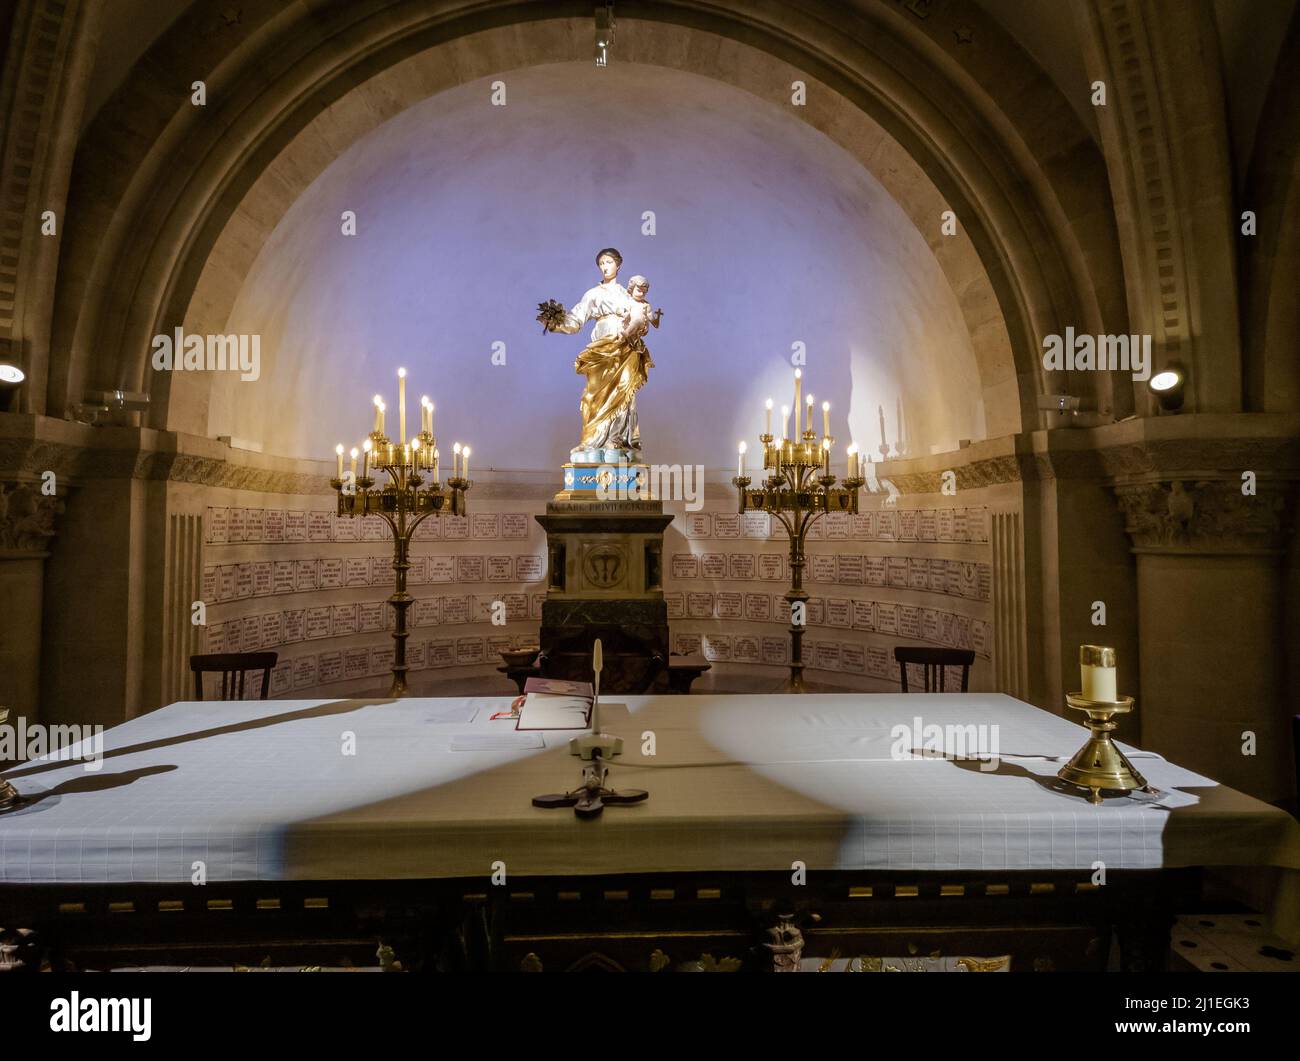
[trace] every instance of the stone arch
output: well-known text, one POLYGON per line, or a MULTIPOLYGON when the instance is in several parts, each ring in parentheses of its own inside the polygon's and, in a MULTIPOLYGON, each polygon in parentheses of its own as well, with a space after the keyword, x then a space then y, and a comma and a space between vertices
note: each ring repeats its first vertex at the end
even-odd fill
POLYGON ((1243 266, 1242 323, 1244 355, 1244 408, 1253 412, 1294 412, 1300 409, 1300 355, 1295 338, 1300 328, 1300 287, 1295 280, 1300 271, 1300 247, 1291 236, 1300 224, 1300 82, 1293 73, 1300 61, 1300 8, 1293 14, 1262 113, 1244 192, 1238 204, 1241 211, 1251 210, 1256 214, 1257 236, 1239 236, 1243 266))
MULTIPOLYGON (((411 101, 487 73, 589 56, 591 21, 563 4, 456 4, 432 14, 423 3, 363 0, 323 13, 298 3, 260 21, 226 23, 218 3, 198 0, 155 47, 93 124, 78 155, 60 286, 48 408, 61 413, 90 385, 146 389, 149 338, 182 322, 197 330, 220 330, 239 276, 288 202, 348 144, 411 101), (196 71, 208 71, 208 108, 191 107, 187 91, 196 71), (125 129, 118 113, 151 115, 125 129)), ((861 159, 925 231, 964 311, 981 371, 989 435, 1008 434, 1039 424, 1034 398, 1045 388, 1038 337, 1071 324, 1091 331, 1123 330, 1124 301, 1103 161, 1069 107, 1043 76, 973 4, 953 3, 925 20, 878 0, 852 8, 818 2, 796 12, 780 4, 674 4, 650 0, 620 20, 619 59, 699 71, 770 99, 796 78, 809 82, 808 121, 861 159), (988 43, 977 56, 963 55, 956 25, 975 26, 988 43), (963 228, 956 239, 938 236, 936 218, 945 207, 955 210, 963 228), (1012 119, 1027 94, 1044 101, 1030 122, 1012 119), (978 87, 980 81, 998 85, 994 97, 978 87)), ((203 431, 203 390, 172 395, 167 380, 155 381, 151 426, 203 431)), ((1122 415, 1125 398, 1100 373, 1066 385, 1122 415)))

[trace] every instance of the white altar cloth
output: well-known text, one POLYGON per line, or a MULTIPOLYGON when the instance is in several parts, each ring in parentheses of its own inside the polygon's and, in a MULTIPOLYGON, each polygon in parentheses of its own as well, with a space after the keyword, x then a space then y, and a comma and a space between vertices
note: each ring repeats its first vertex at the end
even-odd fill
POLYGON ((1099 807, 1052 786, 1056 771, 1087 737, 1083 727, 1002 694, 847 695, 626 697, 603 713, 603 728, 624 737, 627 753, 611 769, 612 785, 650 790, 647 804, 608 807, 599 819, 580 822, 570 811, 533 808, 530 797, 577 787, 581 765, 566 750, 572 732, 516 733, 512 721, 490 720, 510 698, 176 703, 104 733, 104 761, 96 772, 77 762, 33 761, 4 772, 30 803, 0 817, 0 883, 178 882, 191 880, 200 862, 208 881, 485 877, 502 861, 511 875, 783 870, 800 860, 809 869, 936 871, 1087 870, 1102 861, 1111 870, 1208 865, 1266 865, 1300 869, 1300 826, 1288 814, 1148 753, 1125 749, 1159 794, 1153 798, 1108 797, 1099 807), (994 771, 973 760, 893 757, 893 726, 921 724, 997 726, 1000 759, 994 771), (653 736, 654 756, 641 755, 653 736))

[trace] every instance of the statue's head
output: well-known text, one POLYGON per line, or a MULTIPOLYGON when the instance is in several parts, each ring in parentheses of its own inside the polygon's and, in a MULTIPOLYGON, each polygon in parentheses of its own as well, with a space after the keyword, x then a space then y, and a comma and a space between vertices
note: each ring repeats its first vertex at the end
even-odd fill
POLYGON ((643 301, 648 293, 650 285, 648 280, 644 276, 636 275, 631 278, 628 282, 627 287, 629 294, 635 299, 643 301))
POLYGON ((609 281, 616 277, 623 260, 621 255, 616 248, 608 247, 599 251, 596 257, 596 263, 601 272, 603 280, 609 281))

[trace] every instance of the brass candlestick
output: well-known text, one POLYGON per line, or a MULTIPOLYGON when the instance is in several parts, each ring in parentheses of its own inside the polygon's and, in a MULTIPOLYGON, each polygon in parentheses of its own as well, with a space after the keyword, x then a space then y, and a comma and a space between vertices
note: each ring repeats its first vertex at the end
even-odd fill
MULTIPOLYGON (((803 573, 806 562, 806 536, 811 526, 827 512, 840 511, 854 513, 858 512, 858 491, 866 480, 856 474, 844 479, 842 486, 835 487, 836 477, 830 473, 830 450, 835 440, 826 435, 819 443, 815 431, 808 429, 798 443, 785 439, 776 442, 770 432, 759 436, 763 447, 765 477, 760 488, 750 489, 751 478, 739 475, 731 480, 739 491, 739 512, 743 514, 750 509, 765 511, 775 516, 787 530, 790 544, 791 587, 784 596, 791 606, 791 652, 790 675, 779 691, 797 693, 810 691, 803 678, 802 641, 806 623, 795 623, 795 605, 809 600, 803 585, 803 573)), ((849 471, 856 472, 854 457, 849 471)))
POLYGON ((1117 727, 1114 716, 1131 712, 1134 704, 1133 697, 1127 696, 1114 701, 1093 701, 1073 693, 1066 696, 1069 708, 1084 711, 1087 715, 1086 724, 1092 733, 1089 739, 1057 776, 1070 784, 1089 790, 1089 803, 1100 804, 1103 790, 1124 793, 1147 789, 1147 782, 1112 741, 1111 734, 1117 727))
POLYGON ((437 460, 434 435, 423 430, 410 445, 397 445, 377 429, 369 435, 368 463, 388 474, 389 483, 378 490, 367 466, 356 480, 336 478, 330 481, 338 493, 338 516, 378 515, 386 522, 393 534, 395 589, 388 601, 395 613, 393 679, 387 696, 398 697, 407 695, 406 671, 407 613, 414 600, 406 590, 410 542, 417 527, 431 515, 462 515, 466 513, 465 494, 473 482, 459 475, 448 477, 445 490, 436 477, 437 460), (426 484, 421 472, 430 474, 431 480, 426 484))

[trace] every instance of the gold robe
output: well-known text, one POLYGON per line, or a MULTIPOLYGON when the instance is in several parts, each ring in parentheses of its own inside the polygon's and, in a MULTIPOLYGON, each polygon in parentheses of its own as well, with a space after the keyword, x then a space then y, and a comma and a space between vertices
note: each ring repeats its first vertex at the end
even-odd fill
POLYGON ((643 338, 628 338, 615 334, 593 340, 575 359, 575 371, 586 377, 587 383, 579 405, 584 426, 580 448, 639 448, 639 426, 636 419, 634 396, 636 391, 646 383, 648 370, 654 366, 643 338))

